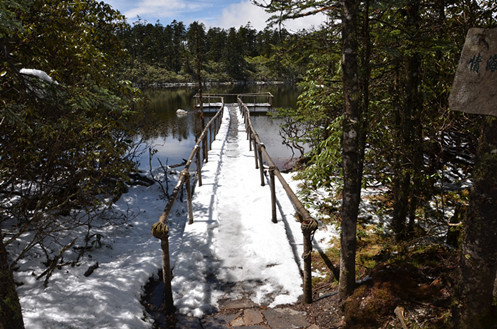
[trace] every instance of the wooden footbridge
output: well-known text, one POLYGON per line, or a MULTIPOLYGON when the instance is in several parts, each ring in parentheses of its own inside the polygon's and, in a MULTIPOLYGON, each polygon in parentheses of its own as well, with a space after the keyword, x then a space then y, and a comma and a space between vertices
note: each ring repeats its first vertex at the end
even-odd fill
MULTIPOLYGON (((209 160, 209 152, 212 148, 212 144, 221 126, 228 123, 222 121, 224 113, 228 107, 224 100, 234 96, 227 94, 195 96, 195 108, 199 110, 214 108, 215 114, 202 131, 180 175, 177 183, 158 221, 152 226, 152 234, 161 241, 162 257, 162 268, 164 287, 164 309, 166 313, 173 313, 175 309, 173 299, 171 283, 172 275, 169 254, 169 229, 167 221, 172 208, 183 188, 186 190, 187 200, 188 224, 194 224, 195 218, 192 203, 192 190, 194 185, 203 186, 202 168, 209 160), (190 166, 195 161, 197 170, 191 173, 190 166)), ((275 190, 278 181, 286 193, 293 206, 301 227, 303 246, 303 268, 302 272, 304 300, 308 303, 312 303, 311 266, 312 238, 318 223, 313 219, 292 190, 272 160, 251 122, 250 114, 256 109, 263 108, 267 111, 272 107, 272 96, 269 92, 264 94, 245 94, 235 95, 236 103, 230 103, 230 108, 241 112, 245 128, 247 143, 246 147, 253 153, 255 171, 259 170, 260 185, 265 186, 268 182, 271 198, 266 201, 271 203, 271 218, 273 222, 277 223, 277 202, 275 190)))
POLYGON ((233 104, 238 105, 239 98, 249 111, 251 113, 266 113, 273 109, 273 100, 274 96, 269 92, 262 93, 228 94, 230 93, 210 94, 202 95, 202 97, 198 94, 194 95, 194 110, 202 110, 209 113, 217 112, 222 104, 226 105, 233 104))

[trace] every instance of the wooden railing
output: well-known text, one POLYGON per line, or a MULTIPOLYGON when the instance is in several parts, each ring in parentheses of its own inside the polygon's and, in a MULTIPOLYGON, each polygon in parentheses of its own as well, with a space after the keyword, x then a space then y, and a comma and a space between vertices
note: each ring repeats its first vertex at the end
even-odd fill
POLYGON ((203 163, 208 161, 208 152, 212 147, 212 143, 221 125, 224 108, 224 99, 221 97, 220 107, 216 114, 207 124, 198 138, 196 143, 186 163, 184 168, 181 172, 177 183, 158 221, 152 227, 152 234, 157 238, 161 240, 162 258, 162 271, 164 286, 164 311, 169 314, 175 310, 173 301, 171 283, 172 277, 169 254, 169 228, 167 224, 167 220, 172 208, 184 186, 186 186, 188 218, 189 224, 193 223, 192 195, 191 174, 189 169, 194 159, 196 160, 197 180, 200 187, 202 183, 201 169, 203 163))
MULTIPOLYGON (((273 100, 274 96, 269 92, 265 92, 261 93, 255 93, 233 94, 226 93, 212 94, 202 94, 202 100, 203 106, 211 107, 218 104, 217 100, 221 97, 225 98, 234 98, 236 103, 239 97, 246 102, 250 107, 254 104, 271 108, 273 104, 273 100)), ((200 107, 200 95, 197 93, 194 97, 194 105, 196 108, 200 107)))
POLYGON ((272 107, 273 102, 273 98, 274 96, 269 92, 266 92, 262 93, 250 93, 238 94, 237 97, 237 103, 240 100, 245 104, 249 103, 252 100, 252 104, 256 105, 257 104, 263 104, 269 106, 267 107, 272 107))
POLYGON ((275 176, 277 177, 286 193, 293 205, 297 213, 303 235, 303 242, 304 251, 302 256, 304 264, 303 277, 304 297, 305 303, 312 303, 312 283, 311 264, 312 242, 314 233, 317 229, 318 225, 317 221, 313 219, 307 210, 302 204, 288 184, 274 163, 253 126, 250 117, 250 111, 247 106, 243 103, 241 97, 238 97, 238 105, 243 114, 250 150, 254 150, 255 162, 255 168, 260 170, 261 185, 265 186, 265 176, 264 161, 268 164, 270 191, 271 189, 272 220, 275 224, 277 222, 276 213, 276 199, 275 176))
POLYGON ((199 108, 201 104, 200 99, 202 99, 202 106, 212 107, 216 107, 220 102, 224 103, 224 100, 223 102, 225 96, 229 96, 231 94, 203 94, 200 98, 200 94, 196 94, 192 97, 194 97, 194 108, 199 108))
MULTIPOLYGON (((224 109, 224 100, 221 96, 221 106, 214 117, 208 123, 199 137, 180 175, 177 183, 158 221, 152 227, 152 235, 161 240, 162 258, 162 268, 164 287, 164 311, 169 314, 175 311, 172 294, 171 282, 172 278, 169 255, 169 229, 167 225, 167 219, 171 210, 183 187, 186 186, 188 217, 189 224, 193 223, 192 196, 191 174, 189 168, 192 162, 196 159, 197 171, 197 180, 200 187, 202 184, 201 167, 204 161, 208 162, 208 152, 211 148, 212 143, 220 127, 224 109)), ((304 247, 303 259, 304 265, 303 273, 304 299, 306 303, 312 303, 312 286, 311 263, 312 241, 314 233, 317 228, 317 221, 311 217, 309 213, 299 200, 286 181, 266 150, 251 122, 249 109, 242 101, 242 96, 247 98, 247 94, 237 96, 238 105, 243 114, 250 150, 255 152, 255 167, 260 170, 261 186, 265 185, 265 175, 264 160, 268 165, 272 210, 272 222, 277 222, 275 177, 277 177, 296 210, 297 216, 300 222, 303 235, 304 247)), ((270 93, 267 97, 273 97, 270 93)), ((256 94, 248 96, 252 97, 256 94)))

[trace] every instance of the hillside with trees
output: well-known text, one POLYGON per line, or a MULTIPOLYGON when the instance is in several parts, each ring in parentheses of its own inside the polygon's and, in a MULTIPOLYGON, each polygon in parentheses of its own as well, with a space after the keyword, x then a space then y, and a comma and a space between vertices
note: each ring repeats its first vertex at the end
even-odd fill
POLYGON ((285 48, 291 48, 304 35, 298 34, 291 34, 284 29, 273 29, 269 28, 259 31, 248 25, 226 30, 214 27, 207 29, 202 23, 194 22, 187 26, 182 22, 174 21, 164 27, 160 22, 154 24, 139 20, 123 32, 120 36, 130 56, 126 66, 125 74, 126 78, 143 87, 152 86, 159 86, 174 83, 185 83, 198 81, 198 61, 202 67, 200 73, 204 82, 265 81, 281 81, 294 82, 303 76, 306 61, 303 57, 297 62, 293 62, 285 56, 285 48))

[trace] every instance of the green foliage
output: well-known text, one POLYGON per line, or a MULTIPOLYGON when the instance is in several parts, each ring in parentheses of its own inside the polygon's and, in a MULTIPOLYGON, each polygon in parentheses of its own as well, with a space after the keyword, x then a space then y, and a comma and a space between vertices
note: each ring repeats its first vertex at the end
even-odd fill
MULTIPOLYGON (((310 151, 305 155, 306 167, 299 175, 300 178, 305 179, 313 188, 328 187, 340 177, 342 120, 341 110, 343 105, 340 77, 340 59, 334 52, 330 51, 324 54, 312 54, 309 58, 309 68, 303 81, 298 85, 303 89, 298 99, 296 110, 288 109, 279 112, 277 116, 288 118, 282 129, 286 134, 286 138, 296 144, 310 146, 310 151)), ((321 39, 322 35, 317 35, 317 40, 321 39)))
POLYGON ((268 29, 258 32, 249 25, 229 29, 211 28, 207 30, 203 24, 194 21, 186 28, 182 22, 174 21, 166 26, 139 21, 132 27, 123 30, 120 37, 131 56, 126 69, 126 75, 134 82, 144 86, 175 82, 189 82, 197 80, 196 59, 197 47, 203 69, 202 76, 204 81, 291 80, 296 78, 295 73, 301 69, 294 61, 284 59, 281 48, 291 46, 300 37, 289 34, 285 29, 279 31, 268 29))
POLYGON ((5 0, 0 3, 0 15, 1 19, 0 30, 0 39, 12 37, 25 31, 22 25, 16 18, 16 12, 22 11, 26 10, 26 7, 30 5, 33 1, 25 1, 21 2, 10 0, 5 0))
MULTIPOLYGON (((362 70, 360 78, 368 93, 368 104, 363 104, 365 117, 363 127, 367 133, 365 157, 365 181, 380 182, 392 189, 406 189, 408 197, 409 216, 423 221, 422 214, 431 213, 427 208, 424 212, 419 209, 435 198, 448 175, 440 173, 452 171, 457 165, 466 173, 470 172, 470 162, 459 161, 457 154, 474 153, 479 119, 449 111, 447 100, 466 32, 471 25, 486 26, 496 25, 491 13, 495 5, 489 1, 458 6, 439 1, 429 2, 420 1, 418 21, 412 22, 412 7, 409 1, 385 1, 370 3, 368 22, 360 28, 359 66, 362 70), (403 176, 408 185, 394 187, 403 176), (366 70, 367 66, 371 69, 369 79, 366 70), (465 19, 460 19, 463 11, 465 19)), ((305 167, 300 176, 316 187, 329 187, 333 181, 340 180, 340 145, 341 141, 340 118, 343 105, 341 85, 341 57, 340 26, 331 24, 326 28, 300 39, 298 43, 306 58, 307 71, 301 83, 302 90, 297 111, 281 111, 281 115, 290 118, 283 128, 292 132, 288 127, 295 126, 306 132, 287 136, 295 142, 309 144, 312 149, 305 157, 305 167)), ((327 6, 324 2, 303 5, 295 1, 285 2, 273 2, 271 10, 276 11, 276 5, 289 17, 327 6)), ((333 17, 339 15, 338 9, 327 12, 333 17)), ((296 52, 285 57, 299 59, 296 52)), ((396 191, 388 195, 394 200, 396 191)), ((362 12, 366 8, 361 4, 362 12)))
MULTIPOLYGON (((314 93, 319 85, 329 86, 322 81, 340 73, 329 74, 324 68, 336 67, 338 62, 331 54, 344 53, 344 87, 351 97, 345 101, 363 100, 361 110, 344 117, 345 123, 352 122, 360 140, 358 144, 345 142, 355 138, 344 138, 343 158, 348 154, 356 155, 364 147, 365 182, 383 183, 389 190, 382 202, 383 219, 393 218, 392 224, 402 255, 407 255, 410 248, 431 241, 446 242, 437 232, 448 230, 448 208, 468 201, 463 198, 447 198, 447 193, 462 193, 461 181, 467 180, 472 169, 481 118, 449 111, 448 97, 466 34, 470 27, 497 27, 495 1, 425 1, 421 0, 351 1, 340 2, 345 9, 347 4, 357 4, 361 13, 358 19, 350 24, 353 28, 337 24, 335 18, 342 13, 328 1, 259 1, 254 2, 269 5, 275 24, 286 18, 293 18, 326 9, 331 17, 327 32, 331 46, 325 51, 316 46, 314 55, 323 59, 317 70, 308 70, 305 102, 296 113, 289 113, 294 125, 321 119, 320 114, 337 120, 337 113, 321 111, 321 106, 329 108, 339 107, 338 98, 328 97, 329 103, 325 103, 314 93), (355 58, 350 53, 357 55, 359 72, 345 72, 351 61, 355 65, 355 58), (359 37, 357 50, 355 40, 348 45, 346 36, 356 32, 359 37), (333 36, 344 35, 345 50, 333 36), (364 115, 364 121, 358 116, 359 111, 364 115)), ((420 299, 432 298, 431 304, 438 305, 440 294, 437 280, 427 284, 405 279, 416 271, 403 274, 399 271, 390 279, 380 283, 373 277, 373 288, 360 288, 345 304, 345 320, 350 327, 382 326, 378 321, 382 314, 391 315, 395 306, 404 303, 398 299, 407 292, 420 299), (399 289, 395 286, 399 277, 410 286, 399 289)), ((307 129, 307 137, 315 133, 321 138, 307 158, 307 166, 301 176, 307 179, 306 185, 329 186, 330 175, 338 175, 338 163, 334 161, 338 153, 335 143, 341 136, 330 137, 325 129, 329 124, 307 129)), ((486 304, 495 274, 484 272, 488 279, 487 287, 478 286, 483 280, 475 280, 470 269, 478 268, 468 255, 467 270, 462 269, 462 278, 472 278, 462 290, 469 301, 475 301, 475 308, 464 307, 460 309, 481 317, 482 304, 486 304)), ((409 263, 431 268, 429 272, 443 268, 444 275, 455 270, 442 267, 447 264, 439 258, 432 265, 425 261, 434 259, 425 252, 422 259, 416 259, 409 255, 409 263)), ((362 160, 351 156, 347 165, 353 168, 344 185, 362 175, 362 160)), ((344 216, 342 224, 351 223, 350 218, 356 216, 353 208, 346 205, 346 199, 358 192, 355 186, 344 193, 344 216)), ((467 235, 473 233, 480 243, 485 237, 474 224, 473 219, 465 222, 467 235)), ((372 255, 359 255, 359 260, 369 267, 375 266, 372 255)), ((357 235, 358 245, 351 248, 357 251, 365 237, 359 231, 357 235)), ((495 261, 489 255, 480 268, 486 268, 495 261)), ((448 313, 443 309, 442 323, 448 318, 448 313)), ((488 207, 474 206, 475 211, 486 209, 489 213, 488 207)), ((492 186, 492 179, 486 179, 484 186, 492 186)), ((341 236, 343 241, 349 236, 343 230, 341 236)), ((416 268, 402 264, 398 269, 416 268)), ((462 318, 467 327, 476 326, 462 318)), ((473 179, 477 182, 479 172, 475 171, 473 179)), ((482 159, 492 163, 493 156, 482 159)), ((478 259, 486 259, 483 251, 478 259)), ((342 254, 346 256, 347 250, 342 247, 342 254)), ((353 17, 353 13, 347 12, 347 17, 353 17)), ((421 278, 433 277, 432 273, 421 278)), ((329 96, 334 92, 326 89, 329 96)), ((376 273, 387 273, 382 269, 376 273)), ((444 282, 445 287, 452 285, 444 282)))
POLYGON ((341 158, 341 138, 342 132, 341 125, 342 117, 338 117, 335 121, 327 127, 328 133, 327 131, 328 138, 320 142, 307 154, 309 161, 312 165, 306 167, 306 169, 299 173, 298 177, 307 181, 315 188, 324 187, 330 187, 340 179, 340 174, 339 170, 342 159, 341 158))
POLYGON ((0 38, 1 58, 0 101, 0 194, 5 202, 0 211, 0 221, 4 229, 10 229, 11 243, 19 233, 34 231, 33 239, 17 257, 55 231, 54 227, 61 225, 66 229, 88 224, 85 220, 69 217, 62 221, 74 209, 94 209, 114 195, 121 193, 128 173, 135 166, 126 156, 130 146, 129 137, 132 133, 129 123, 134 114, 132 104, 137 100, 138 94, 128 81, 120 81, 118 73, 125 55, 117 34, 127 27, 123 17, 103 2, 85 1, 34 0, 30 2, 9 1, 0 5, 1 14, 11 18, 0 22, 0 31, 11 31, 0 38), (49 78, 39 78, 40 74, 48 74, 49 78), (35 69, 39 71, 26 71, 21 68, 35 69))

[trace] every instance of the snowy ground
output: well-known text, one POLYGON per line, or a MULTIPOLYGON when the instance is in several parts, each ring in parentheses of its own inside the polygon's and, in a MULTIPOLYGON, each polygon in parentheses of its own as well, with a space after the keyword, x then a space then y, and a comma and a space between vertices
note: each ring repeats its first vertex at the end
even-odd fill
MULTIPOLYGON (((209 161, 203 168, 203 187, 195 187, 194 202, 195 224, 186 225, 185 204, 178 202, 170 217, 170 240, 174 279, 173 286, 175 303, 181 313, 199 316, 215 308, 220 298, 248 297, 258 303, 271 306, 295 302, 302 293, 300 267, 302 250, 300 224, 295 221, 293 208, 277 183, 278 205, 278 224, 271 223, 269 186, 260 187, 259 172, 254 169, 254 160, 244 133, 228 137, 229 111, 225 111, 222 127, 209 155, 209 161)), ((48 287, 44 288, 43 282, 34 279, 43 269, 40 263, 44 257, 32 257, 21 263, 16 275, 16 281, 25 283, 18 287, 26 328, 151 328, 152 321, 140 303, 143 287, 150 276, 156 275, 161 265, 160 242, 150 234, 151 225, 157 221, 165 204, 159 187, 156 183, 150 187, 134 186, 111 208, 113 217, 128 216, 129 220, 118 227, 101 229, 102 247, 93 249, 76 267, 66 267, 54 273, 48 287), (99 266, 89 277, 84 276, 84 272, 98 261, 99 266)), ((331 232, 318 231, 314 241, 325 241, 331 232)), ((287 174, 289 184, 295 189, 297 184, 287 174)), ((241 118, 237 115, 239 130, 244 130, 241 118)))

